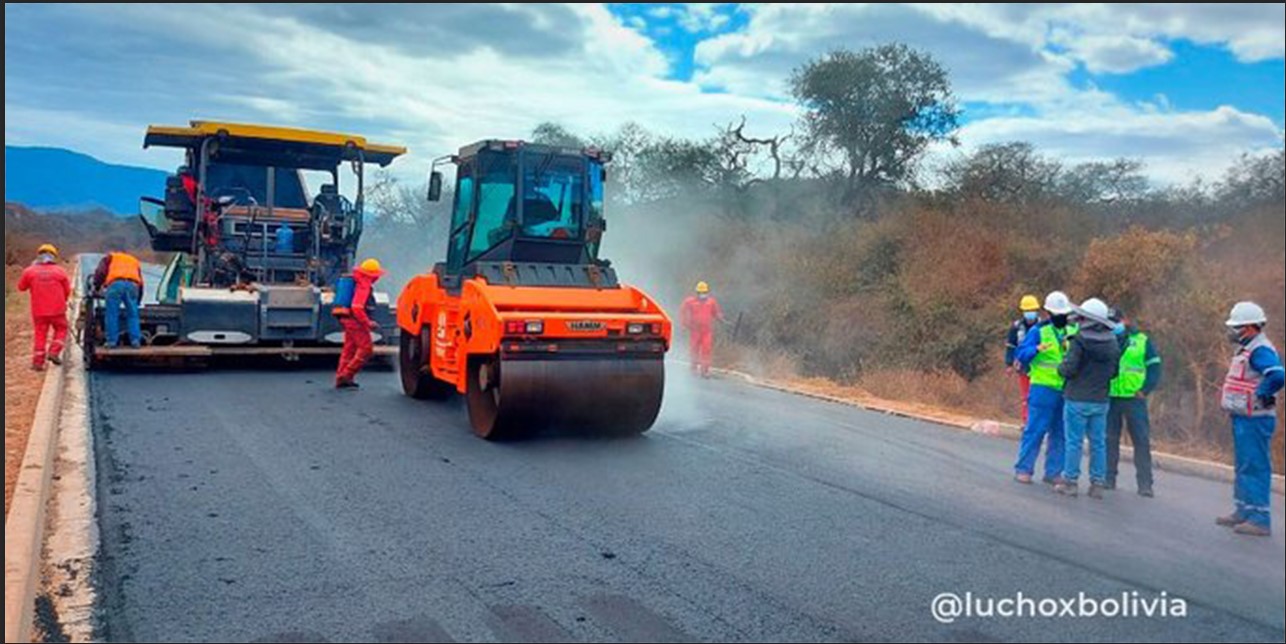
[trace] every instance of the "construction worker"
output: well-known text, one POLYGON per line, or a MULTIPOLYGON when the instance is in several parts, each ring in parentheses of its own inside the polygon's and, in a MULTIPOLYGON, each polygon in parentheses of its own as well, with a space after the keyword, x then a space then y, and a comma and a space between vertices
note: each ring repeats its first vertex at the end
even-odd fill
POLYGON ((1217 520, 1218 525, 1235 529, 1238 534, 1255 537, 1272 537, 1271 515, 1272 473, 1271 445, 1276 429, 1277 397, 1286 381, 1280 354, 1264 333, 1268 319, 1263 307, 1246 301, 1235 306, 1227 323, 1230 341, 1238 346, 1222 391, 1222 406, 1232 417, 1236 460, 1235 513, 1217 520))
POLYGON ((691 356, 694 372, 704 378, 710 378, 714 345, 714 331, 715 323, 727 323, 718 301, 712 296, 709 284, 703 281, 696 286, 695 295, 686 299, 681 308, 681 325, 689 333, 691 356))
POLYGON ((1009 374, 1017 378, 1020 388, 1020 395, 1022 402, 1022 419, 1025 424, 1028 419, 1028 398, 1030 394, 1031 381, 1026 369, 1016 358, 1017 349, 1021 346, 1029 333, 1039 324, 1041 305, 1037 297, 1030 295, 1023 297, 1019 306, 1023 316, 1011 325, 1008 333, 1005 360, 1006 369, 1009 374))
POLYGON ((1075 331, 1070 317, 1074 310, 1069 297, 1064 292, 1053 292, 1046 299, 1044 307, 1049 318, 1032 329, 1017 350, 1015 357, 1029 375, 1031 382, 1028 406, 1029 416, 1020 441, 1019 455, 1015 470, 1015 481, 1025 485, 1031 485, 1042 444, 1047 443, 1045 461, 1045 483, 1054 487, 1063 482, 1065 448, 1064 419, 1064 379, 1059 372, 1068 348, 1068 336, 1075 331))
POLYGON ((1107 426, 1110 407, 1112 382, 1118 377, 1121 360, 1121 348, 1110 319, 1112 311, 1101 299, 1090 299, 1076 309, 1077 330, 1069 336, 1068 351, 1058 370, 1064 381, 1066 454, 1063 481, 1055 487, 1062 496, 1077 497, 1082 470, 1082 457, 1087 438, 1090 446, 1090 498, 1101 500, 1107 487, 1107 426))
POLYGON ((1108 467, 1107 488, 1114 491, 1117 487, 1121 450, 1121 440, 1127 425, 1133 447, 1139 495, 1145 498, 1154 498, 1154 483, 1149 402, 1150 395, 1160 386, 1163 377, 1162 360, 1149 336, 1134 325, 1126 314, 1118 309, 1113 316, 1122 350, 1119 376, 1111 383, 1111 407, 1108 418, 1107 441, 1108 467))
POLYGON ((381 327, 369 316, 369 309, 375 304, 373 294, 375 284, 385 275, 380 262, 374 259, 367 259, 354 271, 351 301, 340 301, 338 294, 334 315, 339 319, 344 331, 344 345, 337 372, 335 384, 336 389, 356 389, 360 387, 355 379, 374 353, 372 333, 381 327))
POLYGON ((123 251, 115 251, 105 256, 98 266, 93 279, 94 287, 104 294, 106 302, 105 323, 106 345, 109 349, 119 347, 121 331, 121 314, 125 315, 127 332, 131 348, 141 348, 142 336, 139 310, 143 287, 142 266, 139 259, 123 251))
POLYGON ((36 259, 21 275, 17 288, 21 292, 30 292, 30 307, 34 330, 34 345, 32 355, 32 366, 35 371, 43 371, 47 362, 60 366, 68 329, 67 312, 67 303, 72 293, 71 282, 66 272, 58 263, 59 252, 52 244, 43 244, 38 250, 36 259), (49 337, 52 330, 52 343, 49 337))

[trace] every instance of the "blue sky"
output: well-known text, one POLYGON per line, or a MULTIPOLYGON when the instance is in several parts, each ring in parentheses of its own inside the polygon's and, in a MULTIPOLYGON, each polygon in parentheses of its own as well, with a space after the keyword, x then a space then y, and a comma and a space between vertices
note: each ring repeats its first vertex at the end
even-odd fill
POLYGON ((945 159, 990 143, 1026 140, 1069 162, 1128 156, 1144 160, 1157 181, 1176 182, 1218 173, 1238 156, 1281 147, 1284 124, 1286 4, 1023 4, 813 3, 800 5, 715 3, 489 4, 429 5, 222 5, 211 22, 212 8, 198 5, 101 5, 5 4, 6 144, 70 147, 115 162, 165 167, 174 160, 141 149, 141 133, 148 123, 182 123, 193 118, 237 120, 350 131, 409 146, 414 153, 397 167, 400 174, 418 177, 434 157, 478 137, 521 137, 542 121, 557 121, 584 133, 602 133, 633 121, 657 133, 706 138, 716 126, 746 117, 756 133, 787 133, 799 115, 786 93, 786 78, 799 64, 837 48, 857 49, 897 41, 928 51, 947 66, 967 115, 959 149, 934 154, 945 159))

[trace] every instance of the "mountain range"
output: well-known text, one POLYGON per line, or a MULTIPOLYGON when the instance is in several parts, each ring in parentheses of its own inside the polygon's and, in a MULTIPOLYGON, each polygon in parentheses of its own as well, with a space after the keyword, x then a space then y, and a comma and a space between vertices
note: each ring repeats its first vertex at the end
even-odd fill
POLYGON ((5 203, 19 203, 39 212, 78 212, 104 210, 118 216, 137 215, 139 198, 145 196, 160 196, 163 192, 166 173, 155 169, 109 164, 79 152, 55 148, 5 146, 5 203))

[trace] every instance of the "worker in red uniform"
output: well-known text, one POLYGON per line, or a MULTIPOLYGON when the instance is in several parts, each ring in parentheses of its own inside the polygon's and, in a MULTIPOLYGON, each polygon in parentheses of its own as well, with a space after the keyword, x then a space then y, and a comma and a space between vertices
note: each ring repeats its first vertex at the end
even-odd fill
POLYGON ((46 244, 40 247, 35 262, 22 273, 18 286, 19 292, 30 292, 30 307, 35 332, 32 359, 32 366, 35 371, 43 371, 47 362, 60 366, 68 329, 67 304, 72 292, 71 282, 66 272, 58 263, 58 249, 52 245, 46 244), (49 337, 52 330, 52 343, 49 337))
POLYGON ((385 274, 379 261, 374 259, 367 259, 353 274, 354 285, 351 303, 338 303, 334 311, 344 330, 344 343, 335 383, 336 389, 355 389, 360 388, 355 378, 374 354, 373 333, 381 327, 369 316, 369 308, 374 305, 373 287, 385 274))
POLYGON ((696 288, 696 294, 685 301, 682 306, 680 320, 683 327, 689 334, 691 355, 694 371, 707 379, 711 373, 714 344, 714 329, 716 323, 727 323, 723 312, 717 300, 712 296, 709 284, 701 281, 696 288))

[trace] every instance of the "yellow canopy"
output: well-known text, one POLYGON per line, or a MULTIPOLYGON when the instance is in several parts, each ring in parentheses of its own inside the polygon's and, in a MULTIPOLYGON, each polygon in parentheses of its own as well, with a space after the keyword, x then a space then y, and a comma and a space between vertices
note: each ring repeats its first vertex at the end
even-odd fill
POLYGON ((365 137, 347 134, 260 125, 201 121, 193 121, 188 127, 152 126, 148 128, 143 147, 166 147, 198 149, 207 138, 218 137, 228 146, 249 155, 253 151, 261 151, 267 156, 273 156, 272 151, 277 146, 295 151, 295 155, 309 157, 314 166, 319 160, 352 161, 360 157, 353 151, 361 151, 360 159, 386 167, 395 159, 408 153, 404 147, 371 143, 365 137))

